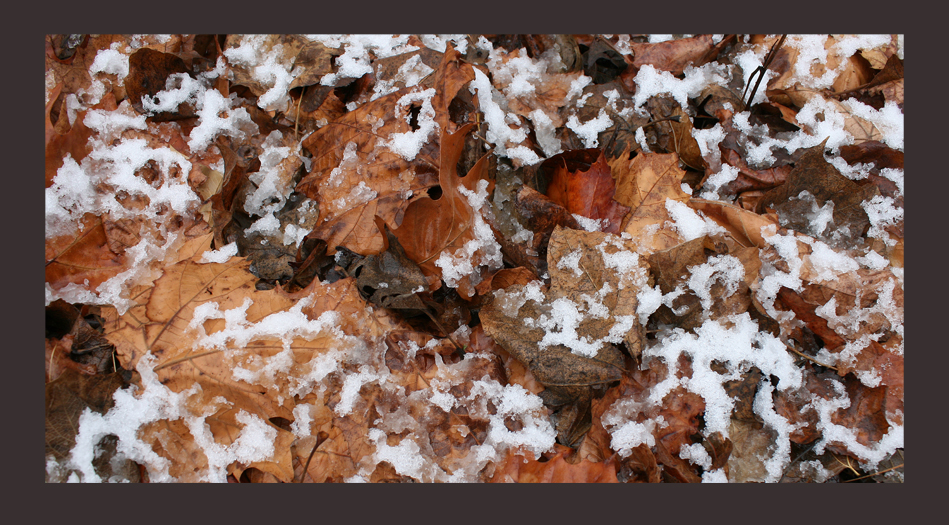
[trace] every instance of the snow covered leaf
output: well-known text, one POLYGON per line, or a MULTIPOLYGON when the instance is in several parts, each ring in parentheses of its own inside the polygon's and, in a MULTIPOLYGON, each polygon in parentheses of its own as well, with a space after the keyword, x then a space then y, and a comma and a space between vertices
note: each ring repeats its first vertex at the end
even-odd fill
MULTIPOLYGON (((215 416, 208 421, 210 436, 195 435, 192 420, 175 427, 155 422, 144 435, 154 444, 174 440, 181 453, 208 457, 210 467, 223 468, 212 456, 216 446, 204 439, 211 439, 225 447, 240 439, 238 429, 249 425, 247 417, 265 421, 278 416, 292 421, 293 395, 309 391, 305 378, 312 362, 329 359, 331 353, 360 343, 344 332, 354 329, 353 323, 333 320, 348 309, 340 303, 356 301, 363 304, 349 279, 325 287, 315 280, 310 288, 292 297, 277 290, 263 291, 255 290, 256 277, 247 270, 249 263, 240 257, 224 263, 199 264, 189 259, 168 268, 152 289, 138 295, 139 304, 122 317, 112 315, 107 326, 109 340, 116 345, 116 353, 124 368, 135 369, 147 354, 158 383, 148 383, 148 389, 165 388, 169 395, 184 396, 194 417, 215 416), (320 289, 318 302, 302 300, 320 289), (326 309, 336 307, 336 313, 326 309)), ((270 459, 250 463, 287 481, 291 476, 288 446, 270 459)), ((362 335, 364 322, 356 321, 357 333, 362 335)), ((276 436, 290 434, 272 427, 276 436)))
POLYGON ((614 461, 598 462, 593 462, 583 459, 571 464, 569 460, 574 453, 569 447, 559 446, 558 451, 553 457, 543 462, 533 459, 529 459, 518 453, 510 452, 503 463, 499 465, 491 482, 497 483, 617 483, 616 468, 614 461))
MULTIPOLYGON (((314 132, 302 143, 313 155, 311 171, 297 184, 297 190, 320 203, 320 219, 313 235, 325 240, 331 252, 339 245, 361 254, 379 253, 382 246, 382 236, 375 227, 374 219, 377 214, 392 228, 398 227, 408 206, 416 200, 426 197, 425 191, 437 183, 439 160, 438 132, 445 133, 450 120, 448 107, 470 70, 459 66, 456 54, 447 53, 436 75, 435 87, 424 91, 416 87, 404 89, 365 104, 314 132)), ((403 238, 403 245, 411 252, 403 238)))
POLYGON ((655 281, 664 295, 671 294, 677 290, 684 291, 667 305, 663 304, 655 313, 657 321, 689 330, 701 325, 708 319, 726 318, 747 311, 751 303, 750 284, 756 280, 760 263, 757 249, 751 247, 741 248, 731 254, 726 243, 704 236, 665 250, 655 252, 648 257, 650 269, 655 281))
POLYGON ((424 273, 443 278, 448 285, 456 288, 463 298, 470 299, 475 293, 474 286, 480 282, 480 268, 487 265, 491 271, 500 267, 500 250, 494 238, 494 234, 482 218, 480 208, 493 190, 494 184, 487 171, 488 155, 483 156, 463 178, 455 170, 463 149, 465 137, 472 127, 469 123, 451 135, 442 132, 438 181, 442 194, 438 199, 428 196, 415 200, 407 207, 401 225, 395 232, 409 258, 418 263, 424 273))
POLYGON ((552 280, 547 299, 551 304, 565 298, 576 305, 586 304, 589 315, 578 323, 577 332, 581 338, 591 341, 608 340, 613 343, 623 342, 632 357, 639 357, 644 344, 644 328, 636 319, 639 302, 637 295, 646 283, 645 275, 639 267, 633 244, 609 234, 557 228, 551 237, 548 247, 548 270, 552 280))
MULTIPOLYGON (((89 410, 99 413, 106 413, 114 404, 113 393, 126 385, 121 373, 90 375, 82 374, 74 370, 67 370, 54 381, 47 383, 45 391, 45 454, 61 462, 68 460, 70 452, 74 445, 80 417, 84 411, 89 410)), ((115 442, 103 443, 104 453, 95 461, 95 468, 108 479, 117 464, 110 465, 110 461, 115 455, 115 442)), ((129 470, 138 470, 130 465, 131 461, 126 460, 123 466, 129 470)), ((62 482, 66 479, 49 479, 49 473, 46 481, 62 482)))
POLYGON ((571 213, 599 221, 606 219, 606 225, 600 230, 609 233, 618 233, 623 219, 630 209, 613 200, 616 187, 604 154, 600 149, 592 150, 576 150, 553 157, 556 163, 547 191, 547 196, 554 202, 563 206, 571 213))
MULTIPOLYGON (((125 80, 125 86, 133 108, 140 113, 147 113, 143 106, 143 97, 148 97, 149 101, 160 92, 166 90, 166 84, 168 77, 178 74, 190 75, 190 70, 182 59, 175 55, 148 48, 144 48, 137 51, 129 57, 129 74, 125 80)), ((194 116, 194 108, 187 105, 180 106, 176 112, 165 111, 158 114, 155 118, 159 120, 171 120, 182 117, 194 116)))
POLYGON ((638 260, 630 242, 611 235, 597 232, 582 232, 557 228, 551 238, 551 247, 548 253, 548 267, 551 274, 551 285, 546 295, 533 285, 511 287, 503 292, 495 292, 494 299, 481 309, 481 318, 487 333, 527 366, 542 384, 548 386, 584 386, 608 383, 617 379, 624 368, 623 356, 612 344, 625 343, 633 355, 639 355, 643 342, 642 328, 636 315, 638 289, 646 284, 645 272, 638 266, 638 260))
POLYGON ((665 203, 669 200, 687 203, 690 197, 681 189, 682 177, 686 174, 678 165, 678 157, 675 153, 664 154, 640 153, 630 161, 627 152, 609 163, 617 186, 614 200, 630 208, 622 226, 624 232, 629 233, 648 252, 669 248, 678 244, 684 240, 676 230, 665 225, 667 221, 674 222, 665 203))

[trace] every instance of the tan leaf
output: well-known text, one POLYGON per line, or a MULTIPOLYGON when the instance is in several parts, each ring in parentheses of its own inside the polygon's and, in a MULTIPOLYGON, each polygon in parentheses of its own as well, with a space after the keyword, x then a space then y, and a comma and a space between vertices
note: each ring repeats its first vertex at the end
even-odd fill
POLYGON ((686 173, 678 166, 678 157, 675 153, 665 154, 641 153, 629 162, 627 153, 610 162, 613 176, 616 181, 616 191, 614 199, 620 203, 631 208, 624 221, 623 231, 633 236, 647 252, 669 248, 678 244, 683 240, 677 232, 665 223, 673 220, 666 207, 666 201, 670 199, 687 204, 689 197, 681 188, 682 178, 686 173))

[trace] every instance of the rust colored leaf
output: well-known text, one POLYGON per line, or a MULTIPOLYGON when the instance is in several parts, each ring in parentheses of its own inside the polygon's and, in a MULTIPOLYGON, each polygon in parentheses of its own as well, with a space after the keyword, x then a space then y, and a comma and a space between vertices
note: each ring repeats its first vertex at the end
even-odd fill
POLYGON ((622 205, 614 200, 616 186, 604 153, 600 150, 581 150, 558 155, 559 164, 554 170, 546 195, 554 202, 563 206, 572 214, 577 214, 596 220, 606 219, 609 223, 601 230, 610 233, 618 233, 623 219, 629 211, 628 207, 622 205), (576 154, 589 161, 581 163, 590 167, 586 169, 577 169, 575 158, 576 154))
POLYGON ((71 283, 81 285, 88 281, 85 287, 93 291, 102 283, 125 270, 127 262, 124 255, 117 254, 110 249, 107 235, 101 218, 86 213, 82 221, 83 230, 46 240, 46 282, 54 289, 60 289, 71 283))
POLYGON ((678 157, 675 153, 665 154, 642 153, 631 160, 627 160, 628 154, 622 155, 610 163, 616 183, 615 200, 631 208, 624 221, 623 231, 630 234, 649 252, 673 247, 683 240, 676 231, 666 225, 667 220, 674 222, 666 207, 666 200, 672 200, 687 204, 689 197, 681 188, 682 178, 685 173, 678 165, 678 157))
MULTIPOLYGON (((476 240, 476 234, 473 228, 476 212, 460 189, 475 193, 479 192, 479 183, 485 180, 488 195, 492 194, 494 183, 488 176, 488 155, 483 156, 463 179, 456 173, 456 165, 462 153, 465 136, 472 127, 471 123, 459 129, 457 133, 449 135, 443 133, 441 138, 442 150, 439 168, 439 181, 442 193, 439 199, 425 196, 413 202, 406 210, 401 226, 394 232, 409 258, 416 261, 426 275, 442 276, 442 269, 435 264, 442 253, 453 254, 467 243, 476 240)), ((470 275, 465 275, 457 285, 458 293, 465 299, 470 299, 475 292, 470 275)), ((486 247, 482 246, 467 257, 479 261, 486 247)))
POLYGON ((524 285, 538 279, 535 273, 523 267, 517 267, 515 268, 507 268, 499 270, 490 277, 479 283, 476 288, 479 295, 486 295, 491 291, 505 288, 515 285, 524 285))
POLYGON ((585 460, 581 460, 575 464, 569 463, 566 457, 573 454, 572 449, 561 446, 555 456, 544 463, 534 459, 527 459, 522 454, 510 453, 499 467, 491 481, 493 483, 617 483, 615 464, 611 461, 595 463, 585 460))

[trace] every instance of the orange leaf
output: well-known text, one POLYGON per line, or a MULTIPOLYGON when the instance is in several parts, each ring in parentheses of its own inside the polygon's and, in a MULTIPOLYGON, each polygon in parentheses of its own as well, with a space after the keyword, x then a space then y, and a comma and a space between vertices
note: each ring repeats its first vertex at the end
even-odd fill
POLYGON ((618 233, 623 219, 630 209, 614 200, 616 186, 604 154, 602 150, 576 150, 557 156, 559 162, 553 173, 546 195, 554 202, 563 206, 571 213, 597 220, 608 219, 608 224, 602 231, 610 233, 618 233), (577 165, 579 160, 581 165, 590 166, 584 170, 577 165))
POLYGON ((509 453, 503 464, 500 465, 490 482, 495 483, 618 483, 615 464, 611 461, 596 463, 581 459, 577 464, 569 464, 565 458, 569 452, 572 456, 573 450, 567 447, 558 446, 559 451, 549 461, 543 462, 534 459, 529 460, 519 453, 509 453))

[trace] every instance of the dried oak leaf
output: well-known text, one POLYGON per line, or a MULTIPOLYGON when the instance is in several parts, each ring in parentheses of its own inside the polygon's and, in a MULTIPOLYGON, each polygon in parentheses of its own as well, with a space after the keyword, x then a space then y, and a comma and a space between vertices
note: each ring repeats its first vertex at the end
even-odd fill
POLYGON ((681 235, 665 223, 674 222, 666 206, 667 199, 688 204, 689 196, 681 189, 682 177, 686 174, 678 165, 678 157, 675 153, 663 154, 641 153, 630 161, 627 153, 610 162, 613 176, 616 181, 616 191, 614 200, 630 208, 622 226, 624 232, 629 233, 647 253, 672 247, 683 241, 681 235))
POLYGON ((543 462, 536 459, 528 459, 521 454, 510 450, 507 456, 497 469, 490 482, 497 483, 618 483, 615 461, 593 462, 583 459, 575 463, 570 463, 568 458, 573 455, 573 450, 568 447, 558 446, 558 450, 554 456, 543 462))
POLYGON ((668 71, 674 76, 681 75, 686 67, 702 60, 715 46, 712 35, 699 35, 691 38, 683 38, 656 43, 642 43, 632 42, 628 44, 634 53, 626 56, 626 60, 631 66, 630 71, 624 72, 624 77, 630 75, 634 78, 641 67, 648 64, 661 71, 668 71))
MULTIPOLYGON (((398 105, 403 96, 421 92, 419 87, 404 89, 369 102, 322 127, 307 138, 302 145, 312 153, 311 172, 295 188, 320 204, 320 218, 313 235, 325 240, 331 251, 340 245, 361 254, 379 253, 383 238, 374 223, 375 215, 381 216, 391 228, 397 228, 403 221, 403 216, 410 203, 427 196, 425 191, 437 184, 440 152, 438 141, 428 138, 411 161, 386 146, 395 134, 415 133, 410 117, 413 107, 420 108, 420 102, 398 105)), ((449 106, 456 93, 473 78, 472 66, 458 62, 458 52, 448 52, 435 74, 434 93, 431 103, 438 129, 443 134, 453 126, 449 113, 449 106)), ((453 147, 463 148, 463 142, 453 147)))
MULTIPOLYGON (((461 254, 462 262, 473 261, 473 270, 477 270, 480 261, 487 257, 491 247, 481 242, 480 232, 476 231, 476 216, 480 211, 473 209, 468 196, 484 191, 489 195, 493 192, 494 181, 489 178, 488 163, 489 155, 483 156, 462 179, 455 168, 463 150, 465 137, 474 124, 467 124, 451 135, 442 132, 438 179, 442 193, 438 199, 425 195, 411 203, 405 210, 401 225, 394 232, 409 258, 416 261, 426 275, 442 278, 443 268, 435 264, 443 253, 457 259, 468 242, 480 243, 474 252, 461 254)), ((467 300, 474 296, 476 282, 472 282, 472 274, 468 273, 458 280, 455 286, 462 297, 467 300)))
POLYGON ((547 196, 554 202, 561 205, 572 214, 577 214, 595 220, 607 219, 607 223, 601 230, 608 233, 619 233, 621 222, 630 209, 614 200, 616 186, 603 151, 598 149, 589 150, 576 150, 556 156, 557 162, 547 189, 547 196))
MULTIPOLYGON (((354 338, 375 336, 374 330, 383 330, 390 325, 382 315, 372 324, 351 278, 325 286, 315 279, 309 288, 292 295, 277 290, 259 291, 254 287, 258 279, 248 271, 249 261, 236 257, 225 263, 200 264, 186 260, 166 268, 153 287, 141 291, 136 298, 138 303, 120 318, 114 311, 107 315, 107 337, 116 347, 116 353, 124 368, 133 369, 147 352, 154 356, 154 372, 165 387, 175 392, 183 392, 198 384, 201 388, 190 401, 199 415, 209 409, 214 416, 208 422, 215 439, 226 444, 235 439, 242 424, 236 419, 241 410, 267 421, 275 416, 293 420, 295 377, 306 377, 312 360, 324 357, 333 350, 359 344, 354 338), (278 319, 287 317, 310 323, 299 334, 267 326, 278 319), (240 322, 225 321, 225 313, 243 318, 240 322), (325 312, 337 312, 338 321, 322 317, 325 312), (224 406, 215 399, 220 395, 228 402, 224 406), (279 373, 269 372, 268 366, 282 369, 279 373)), ((146 438, 157 448, 160 441, 167 451, 173 441, 177 451, 199 458, 203 453, 185 427, 175 426, 175 422, 159 421, 148 427, 146 438)), ((288 441, 271 460, 248 465, 273 474, 284 482, 292 478, 288 441)), ((294 438, 289 432, 277 428, 278 444, 294 438)))

